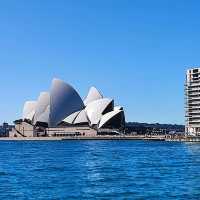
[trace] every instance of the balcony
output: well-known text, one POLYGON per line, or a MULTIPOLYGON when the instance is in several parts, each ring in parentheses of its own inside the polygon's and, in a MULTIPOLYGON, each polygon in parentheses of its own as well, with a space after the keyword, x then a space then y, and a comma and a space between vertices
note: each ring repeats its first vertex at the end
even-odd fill
POLYGON ((199 118, 195 118, 189 117, 188 120, 190 122, 200 122, 200 116, 199 118))
POLYGON ((186 96, 186 99, 191 98, 196 98, 200 97, 200 92, 198 93, 193 93, 186 96))
POLYGON ((191 86, 196 86, 200 85, 200 80, 190 80, 192 81, 188 81, 185 85, 187 87, 193 85, 191 86))
POLYGON ((196 106, 198 107, 185 107, 186 111, 188 111, 188 109, 200 109, 200 106, 196 106))
POLYGON ((185 100, 190 100, 188 101, 193 100, 200 100, 200 96, 196 97, 189 97, 185 100))
POLYGON ((190 127, 191 126, 195 126, 196 125, 198 127, 200 127, 200 121, 195 121, 197 122, 189 122, 190 127))
POLYGON ((200 88, 193 88, 191 89, 185 89, 185 94, 191 94, 196 93, 200 93, 200 88))
POLYGON ((194 110, 187 110, 186 113, 191 115, 194 114, 195 115, 196 114, 200 114, 200 110, 198 109, 199 110, 196 109, 194 110))

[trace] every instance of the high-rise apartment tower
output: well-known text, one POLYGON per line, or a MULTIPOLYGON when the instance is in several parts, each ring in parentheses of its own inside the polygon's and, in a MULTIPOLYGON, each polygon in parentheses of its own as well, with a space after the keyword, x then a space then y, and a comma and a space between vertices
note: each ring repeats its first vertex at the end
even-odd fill
POLYGON ((186 123, 185 130, 187 134, 194 135, 200 135, 200 68, 195 68, 187 70, 185 88, 185 99, 186 103, 185 108, 186 123))

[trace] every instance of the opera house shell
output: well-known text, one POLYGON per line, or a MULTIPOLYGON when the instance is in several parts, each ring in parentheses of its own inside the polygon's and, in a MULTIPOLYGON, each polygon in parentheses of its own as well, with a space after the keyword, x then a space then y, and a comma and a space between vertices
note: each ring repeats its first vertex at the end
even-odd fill
POLYGON ((83 101, 80 96, 76 90, 70 85, 58 79, 54 79, 49 92, 42 92, 36 101, 27 101, 24 106, 23 113, 23 121, 27 121, 35 127, 40 126, 49 127, 72 126, 87 126, 93 129, 97 130, 105 128, 114 129, 123 129, 125 124, 125 119, 123 107, 114 105, 114 100, 109 98, 105 98, 95 87, 91 87, 87 96, 83 101))

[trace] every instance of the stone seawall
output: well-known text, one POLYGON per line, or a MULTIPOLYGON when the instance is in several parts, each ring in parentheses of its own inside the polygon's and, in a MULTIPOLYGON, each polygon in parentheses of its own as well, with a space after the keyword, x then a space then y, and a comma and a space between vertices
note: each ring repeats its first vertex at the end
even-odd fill
POLYGON ((154 136, 138 135, 127 136, 121 135, 115 136, 105 135, 101 136, 97 135, 99 136, 81 136, 55 137, 0 137, 0 141, 52 141, 71 140, 138 140, 155 141, 159 141, 178 142, 200 142, 200 137, 183 136, 179 137, 170 137, 163 135, 154 136))
POLYGON ((163 141, 165 140, 164 136, 147 137, 143 136, 108 136, 104 135, 106 136, 86 136, 64 137, 4 137, 0 138, 0 141, 43 141, 48 141, 69 140, 146 140, 159 141, 163 141))

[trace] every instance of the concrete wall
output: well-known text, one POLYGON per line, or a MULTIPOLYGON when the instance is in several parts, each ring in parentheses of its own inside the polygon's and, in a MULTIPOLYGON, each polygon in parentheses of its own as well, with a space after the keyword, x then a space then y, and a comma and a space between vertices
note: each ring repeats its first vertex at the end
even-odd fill
POLYGON ((24 136, 27 137, 33 137, 34 135, 34 130, 33 126, 25 122, 22 122, 22 123, 15 125, 16 132, 22 133, 20 134, 24 136))
MULTIPOLYGON (((88 136, 90 137, 95 136, 97 135, 97 131, 91 128, 86 126, 87 127, 78 126, 80 127, 66 127, 50 128, 44 129, 44 133, 46 133, 46 136, 52 137, 56 137, 74 136, 88 136)), ((37 136, 36 131, 33 126, 25 122, 23 122, 21 123, 16 125, 9 134, 9 137, 32 137, 37 136)))
POLYGON ((58 127, 60 128, 47 128, 46 131, 47 131, 47 135, 52 137, 57 136, 71 136, 69 135, 76 136, 74 135, 81 136, 95 136, 97 135, 97 131, 88 127, 67 127, 62 128, 58 127))
POLYGON ((18 133, 14 127, 9 133, 9 137, 13 138, 14 137, 24 137, 18 133))

